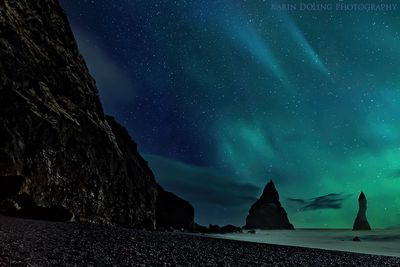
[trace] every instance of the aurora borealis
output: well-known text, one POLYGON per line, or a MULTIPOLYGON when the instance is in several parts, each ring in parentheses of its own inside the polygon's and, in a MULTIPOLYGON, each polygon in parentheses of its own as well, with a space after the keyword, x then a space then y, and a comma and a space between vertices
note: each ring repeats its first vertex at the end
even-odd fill
POLYGON ((164 1, 160 0, 88 0, 74 1, 62 0, 81 51, 97 84, 106 113, 112 115, 126 127, 149 163, 161 185, 191 202, 196 209, 196 221, 202 224, 214 223, 243 225, 249 206, 259 195, 269 178, 274 180, 290 219, 295 227, 350 228, 357 212, 357 197, 364 190, 368 200, 367 215, 372 228, 400 226, 400 10, 360 11, 329 10, 323 11, 275 10, 270 7, 280 1, 256 0, 221 1, 189 0, 164 1))

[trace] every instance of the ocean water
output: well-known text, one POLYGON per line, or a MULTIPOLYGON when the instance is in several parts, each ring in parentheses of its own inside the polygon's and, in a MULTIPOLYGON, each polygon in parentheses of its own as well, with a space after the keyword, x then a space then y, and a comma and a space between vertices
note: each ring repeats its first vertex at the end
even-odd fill
POLYGON ((327 229, 298 229, 293 231, 287 230, 256 230, 255 234, 248 233, 248 230, 242 233, 222 234, 210 235, 213 237, 227 239, 261 243, 275 244, 332 250, 353 252, 379 255, 394 256, 400 257, 400 229, 377 230, 367 231, 355 231, 344 229, 337 229, 333 230, 327 229), (359 242, 352 240, 356 236, 360 238, 359 242))

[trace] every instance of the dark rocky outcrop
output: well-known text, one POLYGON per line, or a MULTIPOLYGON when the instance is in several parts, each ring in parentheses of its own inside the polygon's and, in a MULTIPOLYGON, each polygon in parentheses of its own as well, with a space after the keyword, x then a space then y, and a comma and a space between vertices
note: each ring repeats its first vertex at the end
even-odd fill
POLYGON ((14 197, 21 191, 24 184, 26 180, 25 177, 18 175, 13 175, 11 176, 1 176, 0 179, 0 201, 3 201, 14 197))
POLYGON ((242 228, 240 227, 235 226, 230 224, 229 224, 227 225, 226 225, 220 228, 220 232, 223 233, 227 233, 242 232, 242 228))
POLYGON ((193 232, 198 233, 206 233, 210 232, 208 230, 209 228, 203 225, 202 225, 195 223, 194 226, 193 232))
POLYGON ((242 228, 240 227, 235 226, 230 224, 220 227, 218 233, 222 234, 231 233, 235 233, 242 232, 242 228))
POLYGON ((282 206, 279 200, 279 195, 272 180, 266 185, 261 196, 251 207, 249 211, 249 214, 246 219, 246 223, 245 228, 248 229, 294 229, 293 225, 290 223, 286 212, 282 206))
POLYGON ((24 0, 0 0, 0 193, 0 197, 7 198, 24 193, 24 197, 28 196, 36 206, 35 211, 45 208, 51 209, 53 213, 71 212, 77 220, 108 223, 130 226, 154 227, 156 218, 155 211, 157 190, 154 176, 138 152, 126 131, 113 120, 105 118, 95 85, 79 52, 65 14, 56 0, 42 0, 38 1, 24 0), (26 177, 21 187, 19 177, 26 177))
POLYGON ((366 216, 367 206, 367 200, 364 193, 362 191, 361 193, 358 200, 359 204, 359 209, 357 215, 357 216, 353 225, 353 230, 371 230, 371 228, 369 224, 366 216))
POLYGON ((221 226, 217 225, 210 224, 208 228, 208 232, 211 233, 219 233, 220 231, 220 227, 221 226))
POLYGON ((195 232, 199 233, 214 234, 218 234, 235 233, 242 232, 242 228, 230 224, 220 227, 219 225, 215 225, 211 224, 207 227, 201 225, 195 224, 194 231, 195 232))
POLYGON ((156 205, 156 212, 157 228, 165 230, 171 229, 184 230, 188 230, 192 231, 194 228, 194 209, 192 205, 188 202, 182 199, 170 192, 165 191, 161 186, 157 186, 158 190, 158 195, 156 205))
POLYGON ((13 198, 3 202, 0 206, 0 210, 2 214, 15 217, 30 219, 65 222, 69 221, 73 218, 73 214, 71 213, 65 208, 61 206, 57 205, 49 207, 44 207, 38 206, 28 194, 22 193, 13 198))

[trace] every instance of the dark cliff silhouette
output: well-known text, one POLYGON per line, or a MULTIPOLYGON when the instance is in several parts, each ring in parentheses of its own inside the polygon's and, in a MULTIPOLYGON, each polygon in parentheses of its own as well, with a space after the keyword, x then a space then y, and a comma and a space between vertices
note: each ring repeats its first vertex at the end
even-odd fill
POLYGON ((79 51, 65 14, 57 0, 20 0, 16 1, 0 1, 0 180, 0 211, 10 215, 43 219, 49 217, 46 211, 62 214, 54 220, 67 220, 72 217, 76 220, 120 225, 124 226, 154 228, 156 224, 156 202, 159 191, 153 174, 146 162, 137 151, 137 147, 125 129, 110 117, 105 117, 95 84, 79 51))
POLYGON ((170 192, 166 191, 158 185, 158 195, 156 205, 156 212, 157 228, 162 230, 175 229, 181 229, 194 230, 194 209, 192 205, 188 202, 184 200, 170 192))

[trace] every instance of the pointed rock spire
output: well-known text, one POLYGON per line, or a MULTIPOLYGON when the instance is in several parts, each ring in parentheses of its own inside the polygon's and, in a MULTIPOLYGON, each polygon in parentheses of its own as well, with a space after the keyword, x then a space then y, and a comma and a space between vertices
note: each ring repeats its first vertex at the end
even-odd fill
POLYGON ((246 223, 245 228, 248 229, 294 229, 293 225, 289 221, 286 212, 279 201, 279 194, 272 180, 269 181, 265 187, 261 197, 250 207, 249 214, 246 219, 246 223))
POLYGON ((359 210, 357 216, 353 225, 353 230, 371 230, 371 228, 366 217, 367 204, 367 200, 364 193, 362 191, 358 199, 359 205, 359 210))

